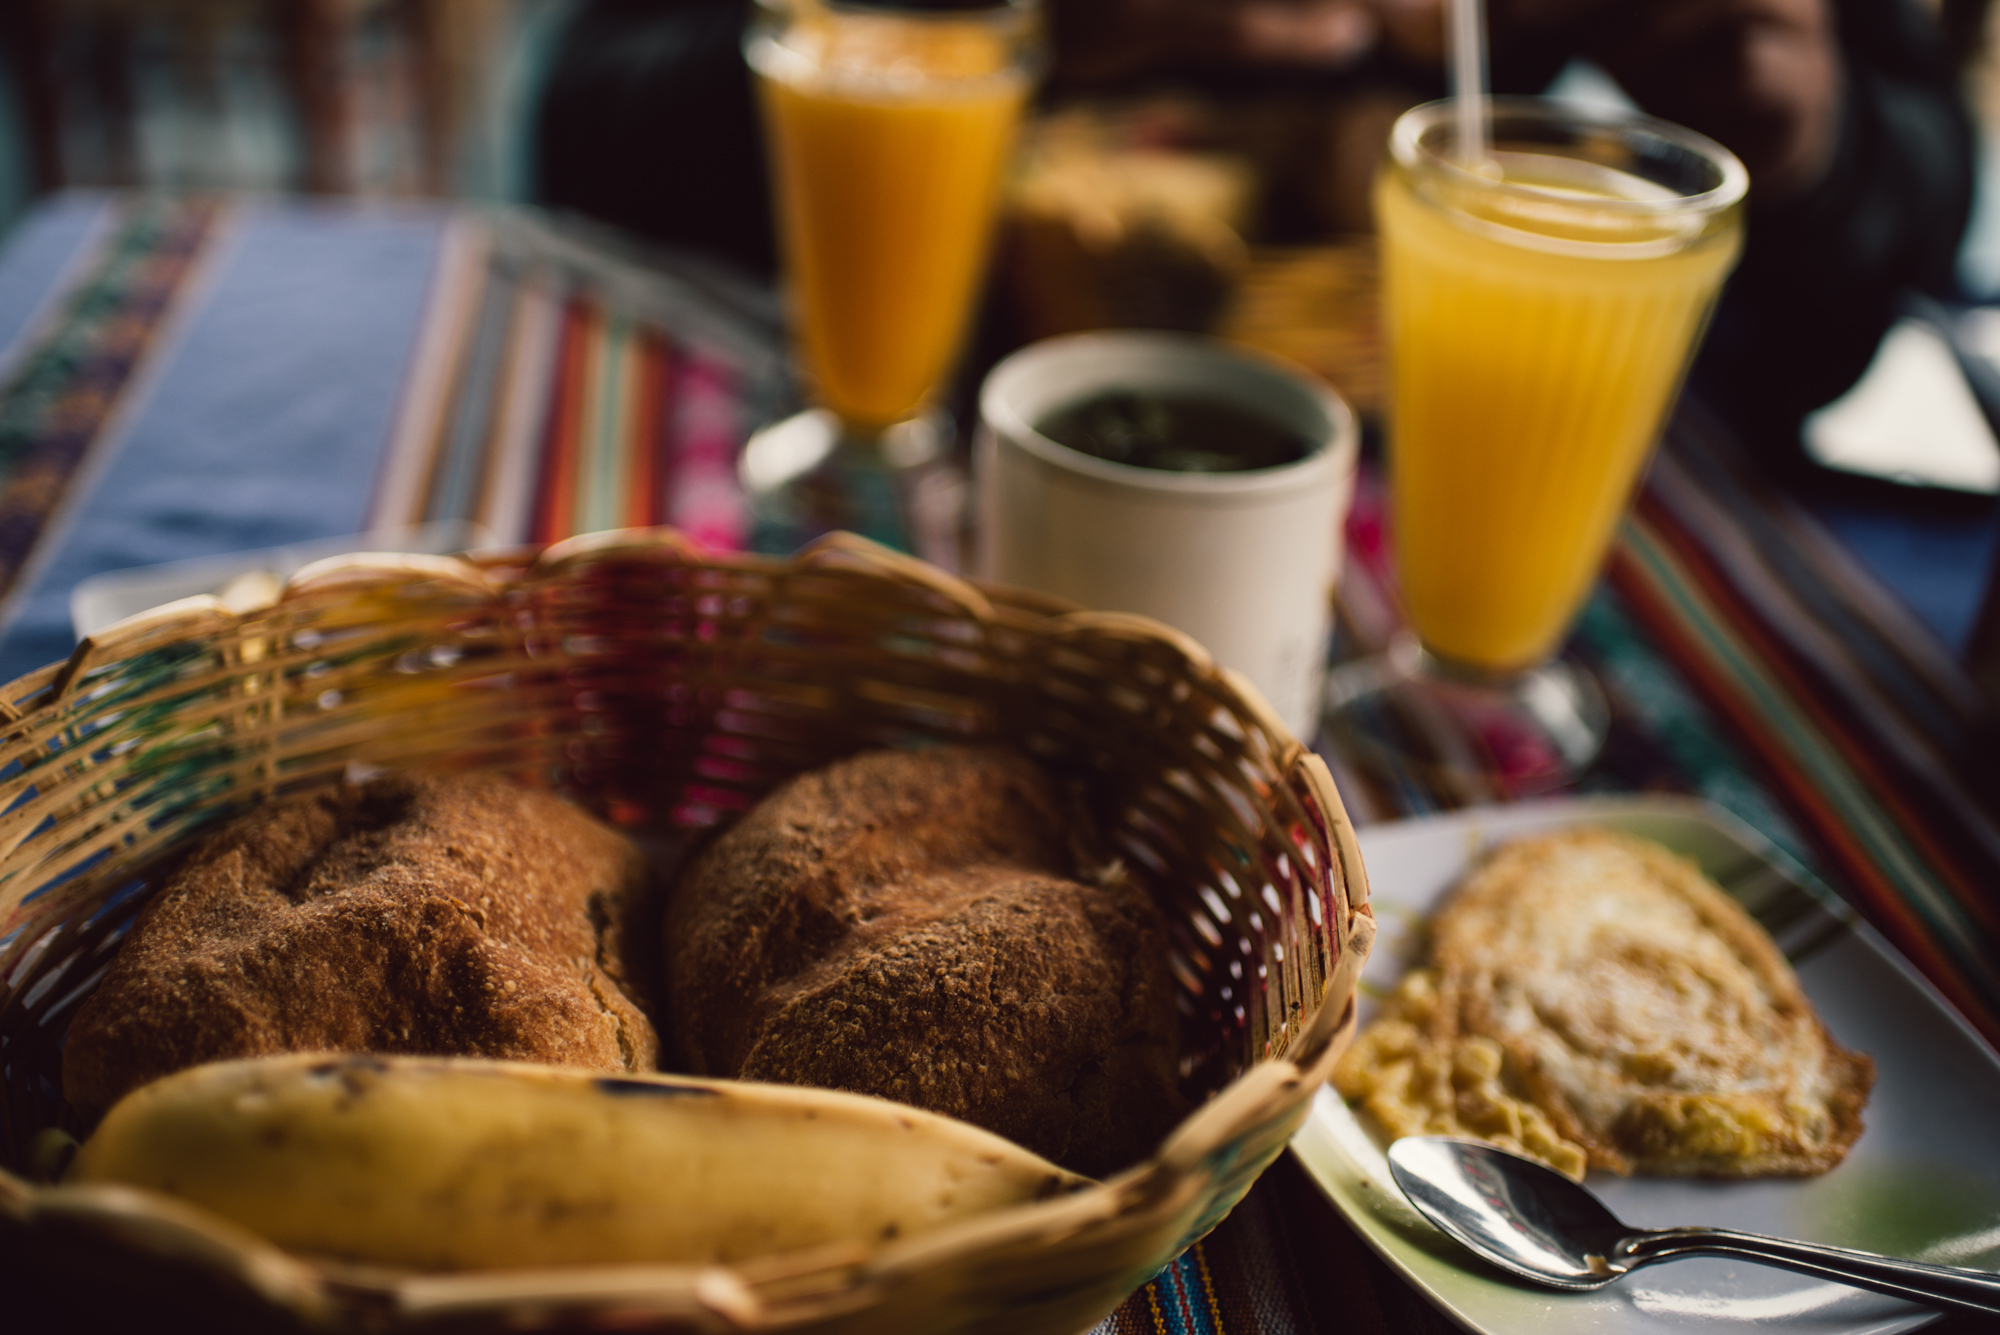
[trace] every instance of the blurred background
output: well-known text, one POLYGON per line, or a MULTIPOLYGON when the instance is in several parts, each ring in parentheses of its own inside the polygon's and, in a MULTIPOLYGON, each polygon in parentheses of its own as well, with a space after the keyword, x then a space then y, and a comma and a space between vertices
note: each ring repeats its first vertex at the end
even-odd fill
MULTIPOLYGON (((717 20, 677 30, 681 51, 646 50, 665 0, 0 0, 0 244, 33 198, 64 189, 132 188, 290 192, 377 199, 428 198, 562 206, 658 240, 704 243, 753 274, 773 266, 761 165, 745 134, 748 89, 739 72, 724 79, 746 6, 696 6, 717 20), (715 183, 694 204, 658 181, 715 183), (707 120, 717 132, 661 136, 656 127, 707 120)), ((1363 196, 1390 108, 1370 115, 1364 90, 1357 116, 1328 118, 1325 93, 1307 84, 1256 93, 1159 87, 1053 103, 1027 135, 1001 256, 1009 341, 1110 324, 1208 329, 1264 344, 1321 371, 1366 408, 1376 396, 1371 271, 1363 196), (1335 124, 1355 126, 1367 143, 1338 144, 1335 124)))
MULTIPOLYGON (((751 273, 771 271, 767 207, 735 44, 746 5, 655 0, 0 0, 0 242, 33 198, 59 189, 143 187, 555 205, 661 240, 709 246, 751 273), (677 7, 714 17, 678 33, 686 52, 644 49, 654 18, 677 7)), ((1266 348, 1317 370, 1366 412, 1379 392, 1366 190, 1388 121, 1410 98, 1354 80, 1259 78, 1222 88, 1171 81, 1046 99, 1024 142, 996 264, 1007 343, 1089 327, 1144 326, 1208 330, 1266 348)), ((1985 0, 1933 0, 1985 130, 1981 200, 1960 259, 1960 295, 1974 304, 2000 298, 2000 106, 1985 0)), ((1588 67, 1571 67, 1558 82, 1573 97, 1618 99, 1618 89, 1588 67)))
POLYGON ((4 228, 38 192, 67 187, 150 187, 509 199, 525 195, 522 128, 535 78, 534 62, 567 0, 7 0, 0 10, 0 223, 4 228))

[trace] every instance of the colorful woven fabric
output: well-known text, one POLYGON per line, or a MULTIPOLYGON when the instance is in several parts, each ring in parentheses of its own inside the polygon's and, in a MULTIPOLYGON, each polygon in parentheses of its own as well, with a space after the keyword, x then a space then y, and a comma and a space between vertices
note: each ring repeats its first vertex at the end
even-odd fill
POLYGON ((80 277, 37 338, 16 357, 0 391, 0 603, 11 596, 40 539, 93 449, 102 439, 212 238, 223 207, 211 199, 137 199, 128 204, 89 270, 80 277))
POLYGON ((392 528, 435 520, 470 518, 501 542, 549 542, 577 533, 669 523, 718 550, 740 549, 747 527, 734 472, 735 455, 755 421, 754 410, 776 392, 776 349, 772 332, 632 266, 558 247, 534 229, 500 227, 470 216, 451 227, 399 423, 370 512, 370 527, 392 528))

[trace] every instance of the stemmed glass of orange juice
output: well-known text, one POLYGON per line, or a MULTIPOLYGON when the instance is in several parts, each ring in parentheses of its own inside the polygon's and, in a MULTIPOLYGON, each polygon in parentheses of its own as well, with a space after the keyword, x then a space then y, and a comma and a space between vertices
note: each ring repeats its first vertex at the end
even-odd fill
POLYGON ((822 532, 842 527, 907 549, 910 545, 910 487, 939 449, 925 413, 955 363, 980 285, 1004 171, 1038 62, 1038 0, 842 3, 838 0, 763 0, 744 45, 765 118, 796 348, 816 409, 759 432, 746 449, 741 471, 763 547, 781 549, 822 532))
POLYGON ((1334 734, 1435 765, 1480 769, 1507 794, 1560 785, 1589 763, 1607 731, 1604 697, 1585 672, 1556 654, 1590 587, 1740 246, 1745 169, 1726 149, 1690 131, 1642 116, 1595 112, 1541 99, 1492 99, 1486 151, 1475 159, 1460 153, 1453 102, 1415 107, 1395 123, 1375 191, 1390 372, 1388 435, 1392 541, 1403 606, 1416 641, 1333 674, 1327 719, 1334 734), (1490 745, 1470 758, 1430 748, 1421 721, 1449 709, 1490 745))

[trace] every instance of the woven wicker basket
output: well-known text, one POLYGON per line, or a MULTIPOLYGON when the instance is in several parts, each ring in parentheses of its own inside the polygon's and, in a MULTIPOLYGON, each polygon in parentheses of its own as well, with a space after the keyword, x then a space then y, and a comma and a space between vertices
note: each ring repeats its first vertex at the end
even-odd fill
POLYGON ((237 612, 194 598, 123 623, 7 689, 0 850, 0 1154, 0 1247, 24 1264, 147 1304, 193 1304, 234 1328, 588 1328, 780 1331, 981 1331, 1075 1335, 1217 1222, 1284 1146, 1352 1031, 1354 987, 1374 931, 1353 833, 1322 763, 1287 734, 1255 693, 1166 627, 970 585, 841 534, 790 560, 702 556, 671 531, 613 533, 481 560, 353 556, 307 568, 274 605, 237 612), (1184 1083, 1203 1102, 1146 1163, 1083 1193, 989 1215, 898 1243, 775 1258, 731 1269, 656 1266, 439 1275, 385 1272, 290 1256, 204 1213, 143 1192, 30 1184, 53 1125, 81 1133, 59 1095, 58 1038, 151 886, 148 870, 199 828, 273 798, 330 785, 352 766, 489 768, 555 787, 628 826, 695 828, 730 818, 788 775, 864 747, 1002 738, 1086 783, 1104 830, 1168 914, 1183 1023, 1184 1083))

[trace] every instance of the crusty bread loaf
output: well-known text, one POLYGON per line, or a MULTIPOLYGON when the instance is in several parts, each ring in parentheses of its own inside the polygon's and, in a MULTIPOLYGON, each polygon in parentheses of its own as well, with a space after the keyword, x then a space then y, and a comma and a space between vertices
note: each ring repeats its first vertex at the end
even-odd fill
POLYGON ((1077 1171, 1100 1174, 1143 1157, 1186 1108, 1175 1087, 1176 1018, 1158 909, 1121 874, 1077 880, 1080 830, 1062 793, 1033 762, 1005 749, 959 747, 920 752, 875 751, 793 779, 712 844, 679 880, 666 909, 667 1030, 683 1062, 697 1073, 840 1088, 895 1099, 982 1125, 1077 1171))
POLYGON ((1471 874, 1433 918, 1431 965, 1408 978, 1380 1020, 1360 1037, 1336 1070, 1336 1085, 1399 1133, 1454 1132, 1500 1140, 1577 1175, 1587 1166, 1625 1173, 1738 1177, 1818 1173, 1838 1164, 1859 1135, 1874 1064, 1832 1040, 1770 937, 1691 863, 1648 841, 1604 829, 1580 828, 1505 845, 1471 874))
POLYGON ((200 845, 141 914, 102 983, 75 1017, 64 1052, 65 1094, 80 1107, 101 1110, 141 1083, 201 1061, 310 1050, 480 1055, 618 1070, 651 1070, 658 1045, 652 1026, 627 992, 620 937, 624 918, 645 877, 641 856, 624 837, 552 795, 488 777, 389 777, 254 811, 200 845))

